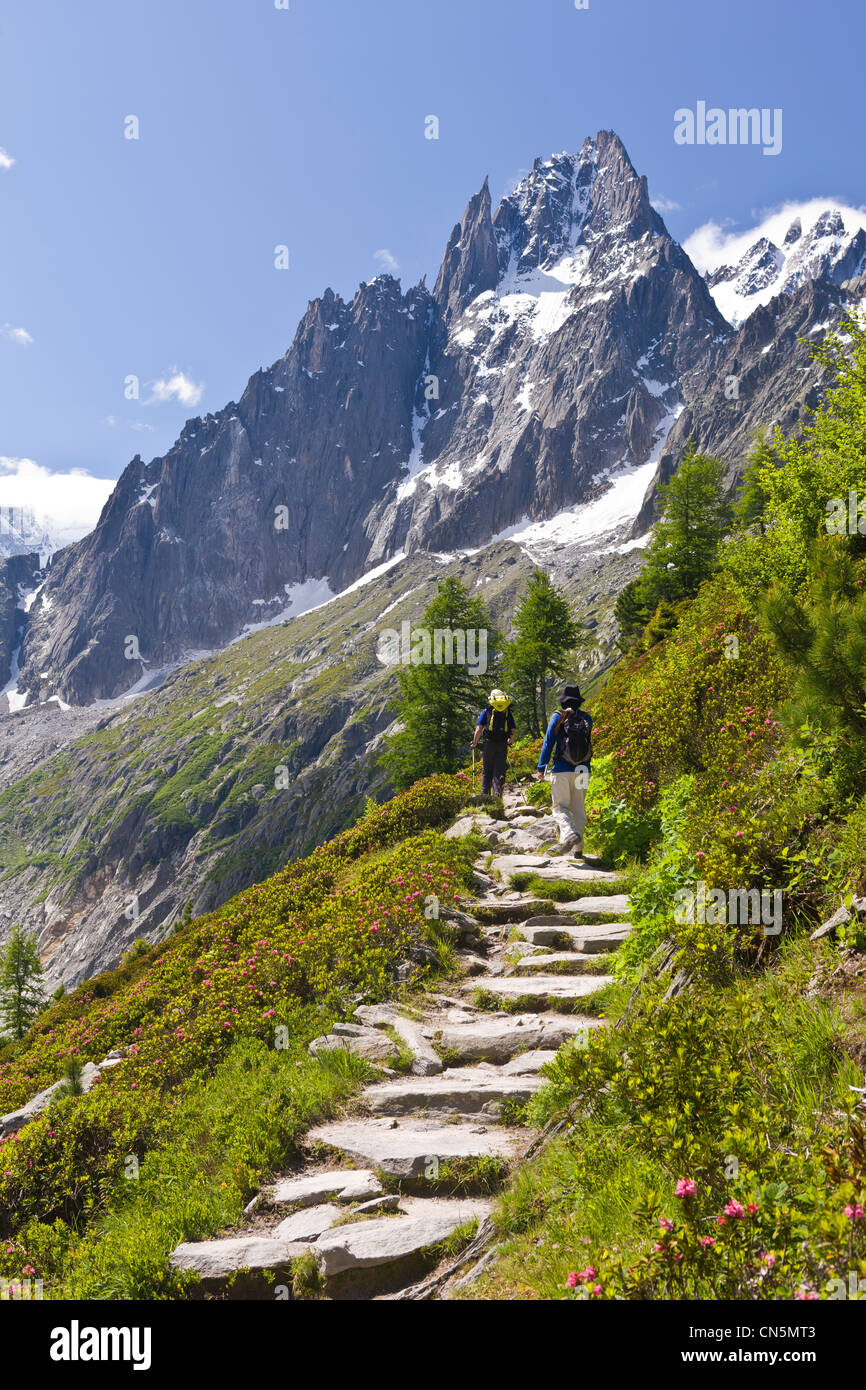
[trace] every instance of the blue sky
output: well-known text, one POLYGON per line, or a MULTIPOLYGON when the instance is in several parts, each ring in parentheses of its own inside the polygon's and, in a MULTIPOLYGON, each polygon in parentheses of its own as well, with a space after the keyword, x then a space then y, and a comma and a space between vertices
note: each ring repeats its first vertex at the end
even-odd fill
POLYGON ((863 162, 862 51, 866 29, 862 0, 731 0, 713 7, 686 0, 589 0, 588 10, 560 0, 291 0, 288 11, 262 0, 0 0, 0 255, 0 459, 0 487, 22 458, 56 474, 78 469, 114 479, 137 451, 147 459, 166 450, 187 418, 238 398, 251 372, 284 353, 308 301, 329 286, 347 298, 392 256, 405 287, 426 272, 432 285, 448 234, 487 173, 496 202, 539 155, 577 147, 604 126, 617 130, 654 197, 668 200, 665 222, 680 240, 709 220, 754 226, 762 209, 826 194, 856 207, 866 202, 863 162), (673 142, 674 111, 703 99, 710 105, 783 108, 784 148, 775 158, 754 147, 684 147, 673 142), (123 381, 132 373, 141 380, 141 399, 126 400, 123 381), (290 247, 290 270, 274 270, 276 244, 290 247), (133 114, 141 121, 138 141, 124 139, 124 119, 133 114), (440 139, 424 139, 424 119, 439 116, 440 139))

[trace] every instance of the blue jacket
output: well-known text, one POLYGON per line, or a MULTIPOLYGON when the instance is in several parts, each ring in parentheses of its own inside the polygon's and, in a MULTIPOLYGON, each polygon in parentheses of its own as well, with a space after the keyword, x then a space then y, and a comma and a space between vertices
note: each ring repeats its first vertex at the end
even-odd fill
MULTIPOLYGON (((556 731, 562 711, 557 709, 552 716, 546 732, 538 764, 538 771, 545 771, 556 746, 557 755, 552 767, 552 773, 575 771, 575 766, 562 756, 561 741, 556 736, 556 731)), ((588 712, 580 709, 579 713, 587 719, 591 730, 592 726, 592 719, 588 712)), ((589 769, 591 758, 591 753, 585 764, 581 764, 589 769)))

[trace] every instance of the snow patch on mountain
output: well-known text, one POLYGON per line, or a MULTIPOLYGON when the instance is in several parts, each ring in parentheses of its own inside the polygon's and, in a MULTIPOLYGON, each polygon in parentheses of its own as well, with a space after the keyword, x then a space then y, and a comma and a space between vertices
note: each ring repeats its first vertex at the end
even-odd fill
POLYGON ((683 407, 678 403, 665 417, 657 429, 653 449, 648 459, 640 465, 624 462, 607 475, 609 486, 601 496, 587 503, 565 509, 547 519, 535 522, 525 518, 491 538, 489 544, 508 539, 521 546, 534 561, 553 548, 568 546, 593 547, 601 553, 612 550, 625 551, 645 542, 645 537, 619 544, 600 544, 612 541, 633 523, 640 511, 648 487, 653 479, 664 444, 683 407))

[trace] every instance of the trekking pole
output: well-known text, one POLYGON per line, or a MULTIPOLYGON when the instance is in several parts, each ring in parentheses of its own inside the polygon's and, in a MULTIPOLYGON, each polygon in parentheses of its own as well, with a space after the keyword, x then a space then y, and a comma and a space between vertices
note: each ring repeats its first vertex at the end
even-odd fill
POLYGON ((473 743, 472 750, 472 757, 473 779, 473 796, 475 793, 476 778, 475 769, 475 746, 473 743))

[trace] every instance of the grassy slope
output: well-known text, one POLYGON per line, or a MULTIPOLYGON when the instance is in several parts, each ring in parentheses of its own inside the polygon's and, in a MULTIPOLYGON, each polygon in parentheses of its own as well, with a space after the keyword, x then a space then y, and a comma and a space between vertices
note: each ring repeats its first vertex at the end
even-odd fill
POLYGON ((433 829, 452 820, 467 794, 465 778, 430 778, 404 793, 304 860, 240 895, 223 908, 180 928, 168 942, 144 951, 115 972, 99 977, 51 1007, 22 1042, 0 1052, 0 1108, 6 1111, 58 1077, 67 1056, 99 1061, 112 1047, 130 1046, 130 1055, 83 1099, 60 1099, 47 1113, 0 1147, 0 1276, 44 1278, 50 1294, 96 1297, 178 1297, 184 1282, 169 1272, 166 1256, 179 1240, 207 1236, 235 1220, 257 1182, 287 1160, 299 1133, 361 1082, 366 1071, 350 1061, 312 1061, 305 1045, 361 997, 373 1001, 395 993, 394 966, 420 941, 447 942, 444 927, 430 934, 423 908, 430 895, 452 898, 468 872, 467 850, 433 829))

